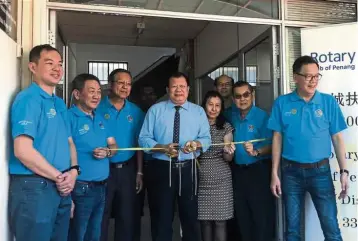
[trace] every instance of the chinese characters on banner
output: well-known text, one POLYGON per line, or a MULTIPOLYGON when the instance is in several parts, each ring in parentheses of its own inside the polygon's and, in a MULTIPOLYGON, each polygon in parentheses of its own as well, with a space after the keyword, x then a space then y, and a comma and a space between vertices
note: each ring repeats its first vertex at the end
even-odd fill
MULTIPOLYGON (((339 200, 336 194, 337 200, 338 214, 338 220, 343 240, 351 241, 358 240, 358 222, 357 218, 358 210, 357 175, 358 163, 358 70, 358 23, 351 23, 345 24, 303 29, 301 31, 302 55, 309 55, 316 59, 320 66, 320 72, 323 76, 318 87, 319 91, 333 95, 344 114, 348 129, 342 132, 345 140, 346 155, 346 159, 350 173, 349 180, 349 186, 348 197, 339 200)), ((305 224, 305 232, 306 240, 324 240, 317 214, 310 197, 306 197, 305 224)), ((332 173, 332 177, 335 187, 336 193, 339 194, 341 190, 339 168, 335 153, 332 145, 332 152, 330 161, 332 173)))

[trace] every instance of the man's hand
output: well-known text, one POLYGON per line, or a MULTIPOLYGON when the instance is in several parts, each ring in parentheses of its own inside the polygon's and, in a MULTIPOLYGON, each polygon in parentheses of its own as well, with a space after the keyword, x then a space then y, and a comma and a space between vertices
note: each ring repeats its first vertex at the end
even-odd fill
POLYGON ((349 185, 348 184, 348 174, 344 172, 345 173, 342 173, 340 177, 341 187, 341 191, 339 197, 339 199, 342 199, 346 197, 348 192, 349 185))
POLYGON ((281 194, 282 194, 281 189, 281 185, 279 177, 276 175, 272 175, 271 180, 271 186, 270 184, 272 194, 276 197, 279 198, 280 198, 281 194))
POLYGON ((192 152, 195 152, 197 149, 197 143, 194 141, 189 141, 184 145, 183 151, 186 155, 187 154, 192 152))
POLYGON ((142 174, 138 173, 137 172, 136 181, 136 192, 137 194, 140 193, 143 188, 143 178, 142 174))
POLYGON ((225 145, 223 149, 224 153, 226 153, 230 155, 233 155, 236 149, 235 145, 233 144, 227 144, 229 145, 225 145))
POLYGON ((56 185, 59 192, 60 192, 61 196, 65 196, 69 195, 72 191, 74 187, 77 176, 78 175, 77 170, 72 169, 72 170, 69 171, 62 174, 57 177, 56 185))
POLYGON ((97 148, 93 150, 93 156, 97 159, 103 159, 107 157, 108 152, 108 148, 104 148, 100 147, 101 148, 97 148))
POLYGON ((169 156, 173 158, 173 157, 177 157, 178 155, 178 150, 179 144, 177 143, 170 143, 172 144, 165 145, 165 153, 169 156))
POLYGON ((245 142, 243 145, 245 150, 250 156, 254 156, 255 154, 254 147, 253 149, 253 144, 250 142, 245 142))

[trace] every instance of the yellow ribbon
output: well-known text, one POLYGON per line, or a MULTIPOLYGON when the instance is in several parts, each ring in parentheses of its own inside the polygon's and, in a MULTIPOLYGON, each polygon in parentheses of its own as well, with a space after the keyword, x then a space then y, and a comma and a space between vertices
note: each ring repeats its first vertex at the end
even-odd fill
MULTIPOLYGON (((133 147, 131 148, 122 148, 110 149, 108 150, 115 151, 142 151, 149 150, 147 151, 156 150, 164 150, 167 148, 147 148, 137 147, 133 147)), ((219 143, 208 145, 211 146, 223 146, 231 144, 235 144, 235 145, 239 144, 243 144, 246 142, 252 142, 250 143, 261 142, 267 140, 267 138, 263 138, 259 139, 256 139, 247 141, 233 142, 223 143, 219 143)))

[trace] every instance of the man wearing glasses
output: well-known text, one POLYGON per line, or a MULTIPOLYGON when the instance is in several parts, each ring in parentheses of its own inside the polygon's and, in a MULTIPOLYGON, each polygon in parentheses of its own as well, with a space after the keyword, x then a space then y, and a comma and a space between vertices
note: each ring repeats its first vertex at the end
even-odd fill
MULTIPOLYGON (((136 195, 142 188, 142 171, 143 153, 132 151, 120 151, 110 157, 110 174, 108 179, 106 201, 102 224, 102 230, 101 241, 108 241, 108 233, 109 219, 113 212, 115 220, 115 241, 133 241, 135 229, 136 210, 136 195), (112 205, 114 209, 112 212, 112 205)), ((111 72, 108 79, 110 86, 110 93, 100 104, 97 111, 108 123, 107 124, 110 133, 114 136, 118 146, 124 148, 138 146, 138 137, 144 118, 144 114, 140 108, 126 99, 130 94, 132 83, 132 77, 130 72, 124 69, 116 69, 111 72)))
POLYGON ((231 120, 232 124, 235 129, 234 136, 234 142, 244 141, 245 143, 236 146, 233 169, 234 199, 235 211, 237 222, 237 227, 240 231, 242 241, 267 241, 272 240, 274 236, 275 212, 275 205, 274 198, 270 192, 271 162, 270 156, 271 152, 271 144, 272 132, 267 128, 268 114, 261 109, 253 105, 254 97, 254 89, 248 82, 238 81, 233 86, 233 100, 237 110, 231 120), (256 139, 266 139, 263 141, 253 143, 248 141, 256 139))
POLYGON ((329 162, 329 158, 331 154, 331 140, 333 144, 340 168, 341 175, 340 179, 342 189, 339 198, 344 198, 347 194, 348 185, 347 181, 349 173, 346 168, 345 151, 343 138, 341 131, 347 128, 342 112, 333 96, 321 93, 316 90, 320 77, 318 64, 310 55, 297 58, 293 65, 294 80, 297 86, 296 90, 289 94, 281 96, 275 101, 270 119, 268 123, 268 128, 274 131, 272 157, 273 161, 271 187, 272 192, 278 199, 281 195, 281 185, 278 173, 279 164, 282 156, 282 194, 286 212, 286 241, 292 241, 301 240, 300 223, 301 212, 304 205, 304 199, 306 191, 310 193, 320 221, 324 236, 326 241, 342 241, 337 219, 337 211, 335 194, 329 162))

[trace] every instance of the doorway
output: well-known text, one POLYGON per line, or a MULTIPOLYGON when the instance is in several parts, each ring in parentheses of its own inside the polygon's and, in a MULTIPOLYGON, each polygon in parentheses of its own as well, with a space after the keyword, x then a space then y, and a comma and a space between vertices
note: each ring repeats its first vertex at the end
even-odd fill
MULTIPOLYGON (((65 73, 64 78, 57 89, 56 94, 64 99, 69 107, 71 103, 71 81, 78 74, 85 72, 93 73, 100 78, 105 95, 108 88, 108 75, 113 69, 121 66, 131 71, 134 78, 131 99, 135 102, 141 86, 152 85, 160 101, 167 98, 165 89, 169 74, 177 70, 187 73, 190 77, 191 83, 190 101, 200 104, 206 91, 213 88, 214 73, 226 73, 232 76, 235 80, 245 80, 250 82, 255 86, 257 105, 262 108, 269 111, 274 98, 278 95, 279 76, 275 71, 278 64, 278 52, 274 51, 277 38, 277 27, 240 23, 216 22, 204 20, 177 19, 142 16, 133 16, 110 14, 98 12, 82 12, 69 10, 61 11, 51 10, 50 19, 50 26, 54 26, 55 40, 54 45, 63 50, 65 62, 65 73)), ((142 222, 142 241, 149 241, 150 233, 149 209, 146 205, 142 222)), ((176 215, 173 227, 174 231, 173 240, 180 240, 180 223, 176 215)))

